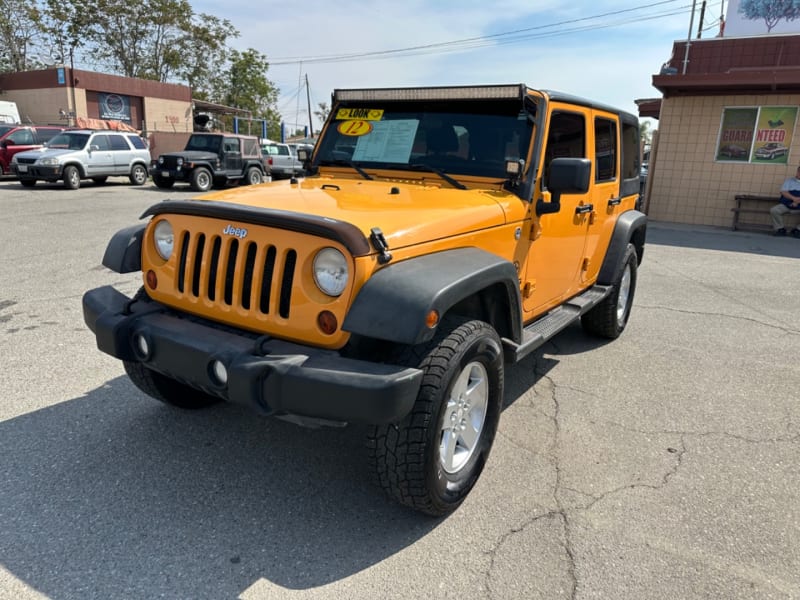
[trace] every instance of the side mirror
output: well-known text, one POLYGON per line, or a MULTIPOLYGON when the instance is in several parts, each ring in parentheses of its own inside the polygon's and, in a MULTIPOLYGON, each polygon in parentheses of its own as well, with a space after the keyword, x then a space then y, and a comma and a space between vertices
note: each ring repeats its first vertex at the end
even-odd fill
POLYGON ((560 211, 560 196, 564 193, 585 193, 589 190, 591 173, 591 160, 583 158, 556 158, 550 164, 549 175, 546 183, 553 199, 549 202, 538 201, 535 214, 539 215, 555 213, 560 211))
POLYGON ((99 146, 95 144, 91 144, 89 148, 89 151, 97 151, 99 150, 99 146))
POLYGON ((297 151, 297 157, 298 157, 300 161, 305 162, 311 159, 311 151, 306 148, 299 148, 297 151))

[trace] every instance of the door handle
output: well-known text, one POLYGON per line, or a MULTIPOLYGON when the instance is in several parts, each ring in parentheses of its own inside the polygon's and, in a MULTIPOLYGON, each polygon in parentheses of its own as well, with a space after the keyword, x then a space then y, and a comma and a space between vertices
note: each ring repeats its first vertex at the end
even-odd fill
POLYGON ((593 211, 593 204, 583 204, 585 205, 580 205, 576 207, 575 212, 577 214, 582 214, 589 213, 593 211))
POLYGON ((608 206, 615 206, 621 204, 621 197, 615 197, 617 198, 613 198, 609 199, 608 206))

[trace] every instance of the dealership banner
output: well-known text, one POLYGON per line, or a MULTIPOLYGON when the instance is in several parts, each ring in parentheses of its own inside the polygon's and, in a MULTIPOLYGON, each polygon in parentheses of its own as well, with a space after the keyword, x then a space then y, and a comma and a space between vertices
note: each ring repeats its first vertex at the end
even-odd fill
POLYGON ((131 110, 129 97, 117 94, 103 93, 98 93, 99 109, 99 118, 106 120, 116 120, 131 124, 131 110))
POLYGON ((765 106, 761 107, 747 107, 725 108, 722 116, 715 157, 717 161, 732 162, 743 162, 773 164, 787 164, 798 111, 798 106, 765 106))

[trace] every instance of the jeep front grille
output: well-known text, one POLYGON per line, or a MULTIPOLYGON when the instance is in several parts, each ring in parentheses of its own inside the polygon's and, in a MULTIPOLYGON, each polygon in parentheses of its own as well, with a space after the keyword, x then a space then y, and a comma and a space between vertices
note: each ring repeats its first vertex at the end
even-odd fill
POLYGON ((184 232, 181 239, 178 269, 177 288, 180 293, 253 313, 279 316, 287 320, 290 315, 292 289, 297 261, 297 252, 293 249, 278 248, 271 244, 260 245, 254 241, 241 241, 235 238, 197 233, 184 232))

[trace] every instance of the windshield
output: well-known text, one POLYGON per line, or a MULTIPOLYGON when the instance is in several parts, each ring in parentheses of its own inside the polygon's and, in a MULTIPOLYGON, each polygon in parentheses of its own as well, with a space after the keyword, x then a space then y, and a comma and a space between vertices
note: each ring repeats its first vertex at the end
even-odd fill
POLYGON ((75 150, 79 150, 84 148, 90 136, 88 133, 74 133, 64 132, 55 136, 48 142, 47 147, 52 149, 54 148, 75 150))
POLYGON ((16 126, 10 126, 12 127, 6 126, 0 126, 0 137, 4 136, 6 134, 14 129, 16 129, 16 126))
POLYGON ((203 151, 215 153, 219 153, 220 144, 222 139, 221 136, 192 135, 188 141, 185 148, 186 151, 203 151))
POLYGON ((315 160, 318 165, 356 165, 369 168, 419 170, 432 169, 436 172, 492 177, 507 179, 505 161, 526 159, 532 132, 532 124, 519 101, 494 101, 428 102, 372 102, 367 105, 340 104, 321 141, 315 160))

